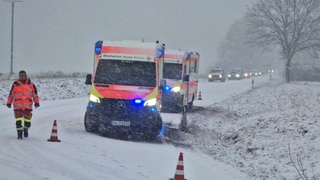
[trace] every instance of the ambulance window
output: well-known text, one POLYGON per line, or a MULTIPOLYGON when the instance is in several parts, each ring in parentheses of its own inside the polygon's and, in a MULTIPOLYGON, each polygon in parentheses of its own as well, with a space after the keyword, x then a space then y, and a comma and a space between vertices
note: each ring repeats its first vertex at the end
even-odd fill
POLYGON ((195 71, 195 62, 193 61, 191 62, 190 63, 190 73, 194 73, 195 71))
POLYGON ((156 73, 155 62, 130 61, 112 60, 103 60, 98 62, 99 63, 97 68, 94 83, 113 84, 129 85, 138 86, 143 86, 156 87, 156 73))

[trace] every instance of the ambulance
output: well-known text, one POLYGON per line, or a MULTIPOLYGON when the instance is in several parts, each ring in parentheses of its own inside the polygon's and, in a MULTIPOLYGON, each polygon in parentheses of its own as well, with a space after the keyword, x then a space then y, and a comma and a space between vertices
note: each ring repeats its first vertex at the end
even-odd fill
POLYGON ((137 135, 146 139, 151 139, 156 138, 162 128, 161 107, 162 90, 166 84, 164 79, 162 79, 163 74, 163 64, 165 49, 165 45, 157 41, 153 43, 149 42, 131 41, 113 41, 108 40, 104 41, 96 41, 94 49, 94 66, 93 73, 86 76, 86 84, 91 85, 89 96, 89 100, 84 117, 84 124, 86 131, 114 137, 131 137, 137 135))
POLYGON ((166 85, 163 93, 162 106, 162 112, 183 112, 184 108, 191 109, 193 105, 193 102, 197 99, 198 85, 198 76, 199 66, 200 54, 196 52, 183 51, 179 50, 166 50, 164 60, 163 77, 166 81, 166 85))

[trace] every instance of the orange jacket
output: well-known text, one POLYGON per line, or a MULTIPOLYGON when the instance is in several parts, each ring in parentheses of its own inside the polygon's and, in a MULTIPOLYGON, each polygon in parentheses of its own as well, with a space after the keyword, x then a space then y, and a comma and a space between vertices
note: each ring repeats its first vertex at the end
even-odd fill
POLYGON ((10 93, 7 100, 7 104, 12 104, 13 101, 14 110, 23 110, 27 109, 32 110, 33 101, 35 104, 39 104, 39 98, 37 94, 37 90, 35 86, 28 77, 24 83, 20 80, 18 80, 14 82, 10 91, 10 93))

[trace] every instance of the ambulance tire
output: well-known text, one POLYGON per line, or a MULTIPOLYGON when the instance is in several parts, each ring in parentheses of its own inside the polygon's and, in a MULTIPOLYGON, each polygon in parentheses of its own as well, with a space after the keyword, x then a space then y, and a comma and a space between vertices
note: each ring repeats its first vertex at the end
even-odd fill
POLYGON ((92 132, 94 133, 98 131, 98 124, 92 123, 90 123, 88 118, 87 113, 85 113, 84 120, 84 126, 86 131, 88 132, 92 132))
POLYGON ((183 111, 183 101, 184 97, 182 94, 180 102, 176 104, 175 111, 175 113, 182 113, 183 111))
POLYGON ((147 134, 145 134, 144 139, 144 140, 149 141, 155 141, 157 140, 157 136, 158 136, 161 130, 162 126, 162 119, 160 115, 160 113, 158 117, 157 119, 158 119, 153 126, 153 127, 149 133, 147 134))

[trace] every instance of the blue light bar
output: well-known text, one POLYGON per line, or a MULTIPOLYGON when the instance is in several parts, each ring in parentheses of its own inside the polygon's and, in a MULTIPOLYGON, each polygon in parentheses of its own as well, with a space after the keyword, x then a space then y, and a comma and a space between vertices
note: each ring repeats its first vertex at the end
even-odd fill
POLYGON ((102 43, 104 42, 101 41, 97 41, 95 44, 95 53, 97 54, 101 54, 102 47, 102 43))
POLYGON ((169 86, 165 86, 165 90, 168 91, 172 88, 169 86))

